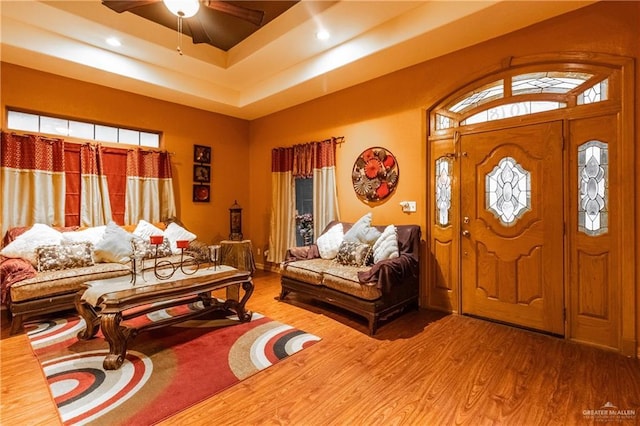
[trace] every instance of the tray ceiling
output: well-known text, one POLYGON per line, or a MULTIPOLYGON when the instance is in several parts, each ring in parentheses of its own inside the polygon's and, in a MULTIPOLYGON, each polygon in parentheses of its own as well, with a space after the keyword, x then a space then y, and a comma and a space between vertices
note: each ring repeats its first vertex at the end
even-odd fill
MULTIPOLYGON (((245 119, 254 119, 501 35, 590 4, 595 1, 361 1, 357 0, 329 1, 269 2, 279 7, 266 23, 230 46, 216 47, 208 43, 193 44, 188 37, 182 40, 183 56, 177 53, 178 34, 170 24, 163 24, 131 12, 117 13, 96 0, 74 1, 20 1, 2 0, 0 4, 1 26, 0 57, 2 61, 245 119), (315 36, 319 29, 329 30, 330 40, 318 40, 315 36), (121 45, 113 48, 104 41, 109 37, 119 38, 121 45)), ((260 7, 257 2, 230 2, 260 7)))

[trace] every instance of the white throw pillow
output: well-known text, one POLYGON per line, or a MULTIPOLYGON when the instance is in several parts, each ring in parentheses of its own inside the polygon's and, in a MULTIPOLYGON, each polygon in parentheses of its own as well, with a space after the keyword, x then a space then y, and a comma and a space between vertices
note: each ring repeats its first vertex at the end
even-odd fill
POLYGON ((164 234, 169 240, 171 247, 172 252, 175 254, 180 254, 181 250, 177 248, 176 241, 181 240, 186 240, 190 242, 196 239, 197 236, 174 222, 171 222, 167 227, 164 234))
POLYGON ((106 229, 106 225, 92 227, 77 231, 73 231, 63 232, 62 235, 64 241, 77 243, 80 242, 90 242, 95 246, 103 237, 106 229))
POLYGON ((397 228, 393 225, 388 225, 373 246, 373 259, 374 263, 384 259, 391 259, 399 257, 399 247, 397 237, 397 228))
POLYGON ((336 257, 340 246, 343 240, 343 228, 342 223, 337 223, 326 232, 319 237, 316 242, 320 256, 324 259, 332 259, 336 257))
POLYGON ((152 224, 144 220, 140 220, 138 224, 133 232, 133 234, 145 240, 149 239, 149 237, 153 235, 158 236, 164 236, 164 231, 152 224))
POLYGON ((57 245, 61 243, 62 239, 62 233, 44 224, 36 223, 28 230, 19 236, 0 251, 0 255, 11 258, 23 258, 29 261, 33 266, 37 266, 36 248, 45 245, 57 245))
POLYGON ((96 261, 106 262, 125 263, 129 261, 133 251, 131 242, 133 235, 122 228, 112 221, 106 225, 105 232, 102 239, 97 242, 94 249, 94 256, 96 261))
POLYGON ((344 241, 359 242, 371 245, 374 244, 381 234, 376 228, 371 226, 372 220, 372 213, 370 212, 359 219, 344 235, 344 241))

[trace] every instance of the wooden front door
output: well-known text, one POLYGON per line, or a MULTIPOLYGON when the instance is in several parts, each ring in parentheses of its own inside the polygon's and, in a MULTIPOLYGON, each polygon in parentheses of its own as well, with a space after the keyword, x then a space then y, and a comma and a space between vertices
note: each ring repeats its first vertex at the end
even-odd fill
POLYGON ((462 313, 473 315, 557 334, 564 335, 563 268, 564 264, 563 235, 563 135, 561 122, 545 123, 480 133, 463 135, 460 139, 461 163, 461 238, 462 313))

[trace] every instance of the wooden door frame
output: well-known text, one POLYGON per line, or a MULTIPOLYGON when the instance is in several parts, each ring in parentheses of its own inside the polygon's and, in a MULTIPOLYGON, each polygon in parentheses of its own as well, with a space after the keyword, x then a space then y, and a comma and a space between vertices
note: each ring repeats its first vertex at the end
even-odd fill
MULTIPOLYGON (((474 78, 470 78, 456 90, 443 98, 427 111, 428 132, 427 137, 428 148, 426 170, 429 177, 426 196, 428 208, 426 214, 427 229, 435 228, 435 209, 433 193, 434 186, 433 165, 435 158, 431 157, 431 142, 451 138, 454 142, 455 155, 460 156, 459 144, 455 143, 459 135, 561 119, 565 121, 564 128, 568 132, 568 121, 577 118, 600 115, 610 109, 619 115, 618 130, 620 155, 615 166, 619 173, 635 177, 633 192, 634 197, 621 198, 621 211, 616 213, 620 228, 628 231, 619 236, 617 248, 620 254, 620 330, 618 350, 623 354, 640 358, 640 339, 637 334, 640 323, 640 290, 636 288, 636 277, 640 276, 640 256, 634 242, 640 240, 640 196, 635 195, 640 187, 640 177, 636 170, 636 163, 640 164, 640 150, 635 150, 635 112, 634 108, 635 80, 634 62, 632 58, 598 53, 567 52, 563 53, 535 55, 517 58, 509 57, 497 68, 474 78), (446 130, 436 129, 435 113, 443 111, 446 105, 469 91, 496 80, 503 74, 545 65, 555 69, 565 67, 572 70, 600 69, 619 73, 620 77, 615 86, 616 100, 603 105, 585 105, 578 108, 568 108, 518 117, 459 127, 457 123, 446 130)), ((429 298, 429 286, 433 279, 436 261, 427 253, 425 299, 423 305, 437 309, 444 309, 440 306, 431 306, 429 298)), ((461 305, 461 283, 459 278, 456 289, 451 292, 455 313, 461 305)), ((565 294, 565 308, 569 307, 569 268, 565 268, 564 290, 565 294)), ((454 180, 460 181, 459 161, 454 161, 454 180)), ((569 168, 566 142, 563 148, 563 167, 569 168)), ((451 227, 454 236, 460 234, 459 223, 451 227)), ((564 194, 570 194, 569 188, 570 182, 564 182, 564 194)), ((565 263, 568 258, 568 242, 565 235, 565 263)), ((569 217, 569 205, 565 202, 564 217, 569 217)), ((566 324, 566 338, 570 338, 570 324, 566 324)), ((459 217, 459 212, 451 212, 452 216, 459 217)), ((457 266, 461 266, 458 252, 457 266)), ((461 278, 461 270, 456 275, 461 278)), ((431 247, 431 238, 427 244, 431 247)))

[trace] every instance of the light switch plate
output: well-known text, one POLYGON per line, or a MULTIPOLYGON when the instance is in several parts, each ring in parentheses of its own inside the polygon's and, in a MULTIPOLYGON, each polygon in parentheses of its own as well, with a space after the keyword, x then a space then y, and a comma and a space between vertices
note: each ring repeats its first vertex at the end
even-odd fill
POLYGON ((416 207, 416 202, 414 201, 403 201, 399 203, 402 207, 402 211, 406 213, 411 213, 416 212, 417 208, 416 207))

